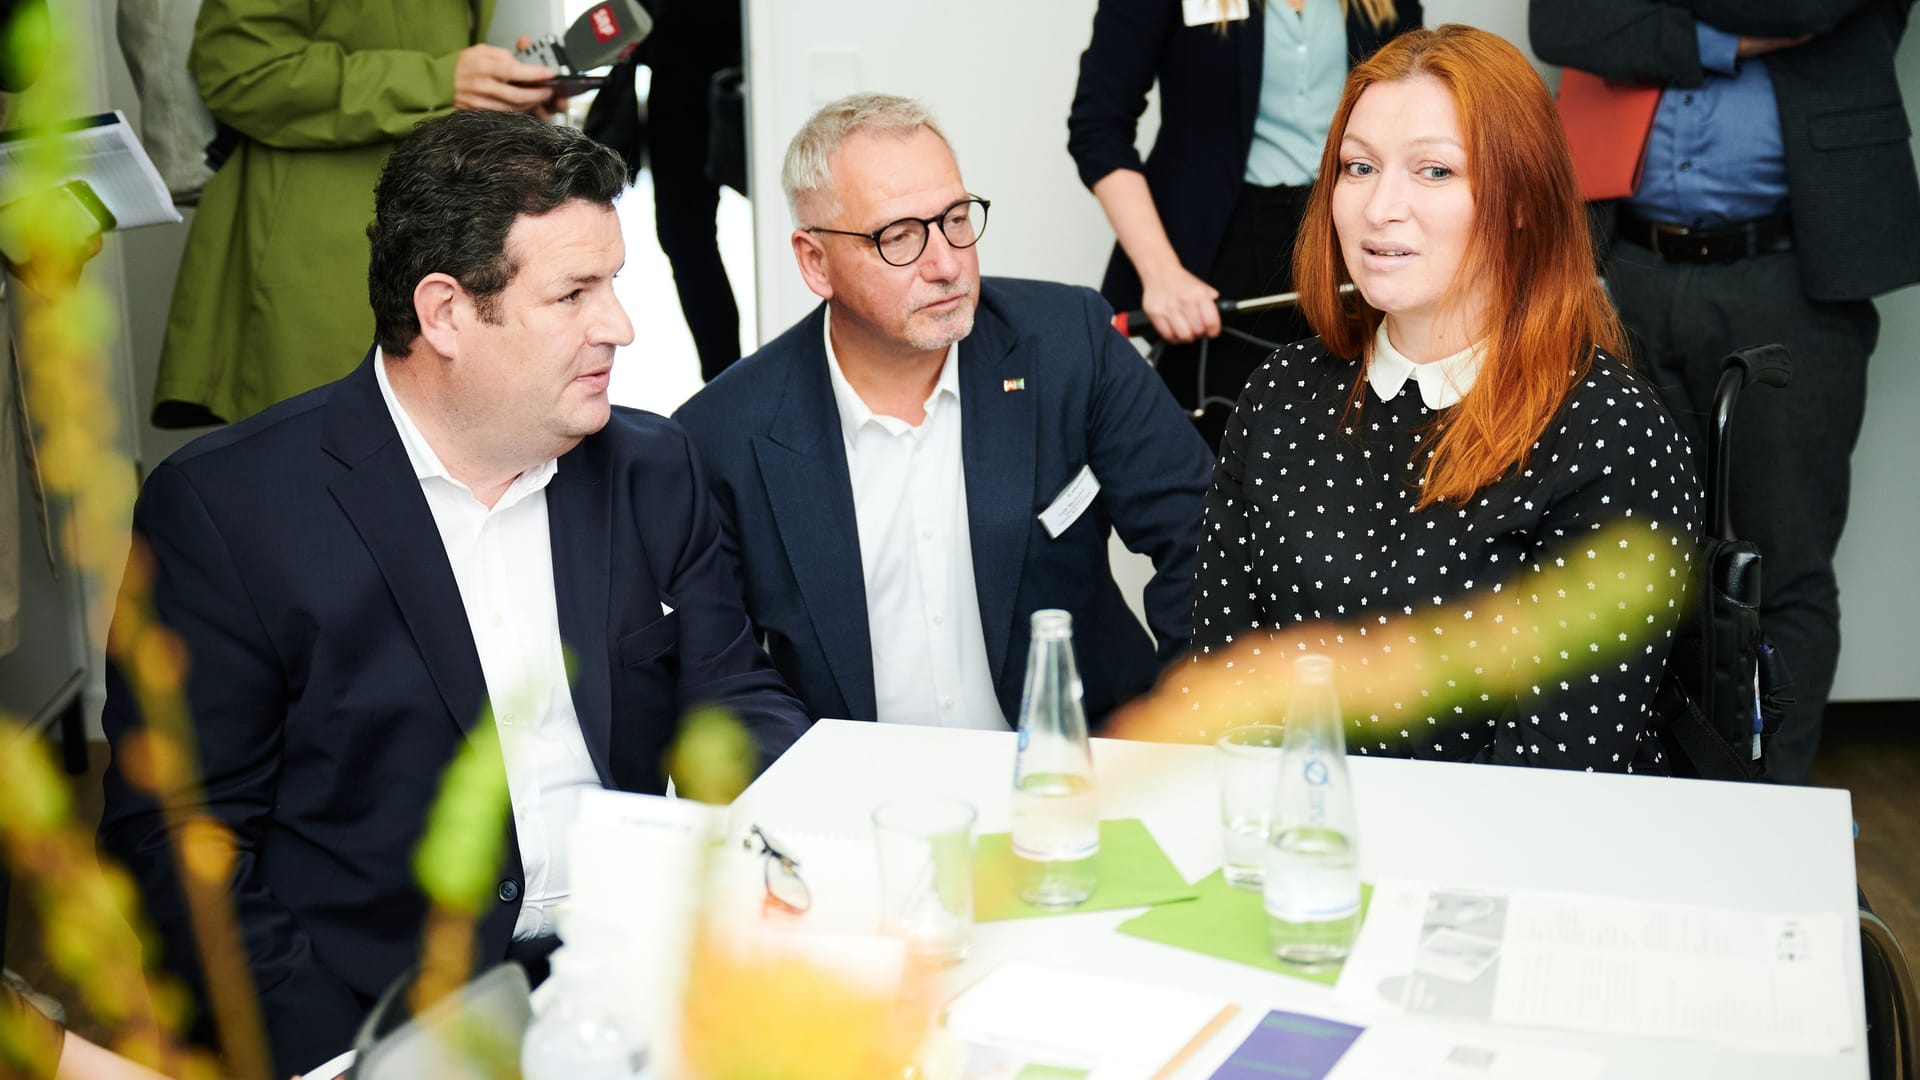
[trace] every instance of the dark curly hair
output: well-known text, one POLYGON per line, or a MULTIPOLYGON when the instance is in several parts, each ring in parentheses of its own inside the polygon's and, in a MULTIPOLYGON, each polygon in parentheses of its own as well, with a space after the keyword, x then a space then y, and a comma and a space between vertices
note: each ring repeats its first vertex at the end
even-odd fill
POLYGON ((619 154, 572 128, 545 124, 526 114, 485 111, 460 111, 421 122, 392 152, 375 188, 375 218, 366 231, 372 248, 368 279, 378 345, 389 356, 406 356, 421 329, 412 297, 419 280, 437 271, 452 276, 476 302, 482 319, 496 318, 498 296, 518 269, 504 251, 508 233, 517 217, 543 215, 574 199, 610 207, 625 184, 626 168, 619 154))

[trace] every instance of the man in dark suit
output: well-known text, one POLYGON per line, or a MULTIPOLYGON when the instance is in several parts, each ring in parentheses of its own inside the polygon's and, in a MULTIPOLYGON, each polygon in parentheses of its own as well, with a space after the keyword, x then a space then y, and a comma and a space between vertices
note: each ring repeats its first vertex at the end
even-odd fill
POLYGON ((783 179, 797 226, 791 240, 803 278, 824 303, 795 327, 712 382, 677 413, 698 445, 744 577, 748 609, 777 666, 815 716, 1001 729, 1017 720, 1032 612, 1053 607, 1072 612, 1088 717, 1096 720, 1147 686, 1188 641, 1193 567, 1209 453, 1152 371, 1108 324, 1110 309, 1089 289, 980 277, 976 249, 989 204, 968 194, 947 141, 917 102, 865 93, 823 107, 792 141, 783 179), (1108 567, 1108 536, 1113 532, 1156 566, 1144 600, 1152 642, 1125 605, 1108 567))
POLYGON ((1720 361, 1745 345, 1779 341, 1793 356, 1792 386, 1743 396, 1733 441, 1730 501, 1735 532, 1757 543, 1766 560, 1761 623, 1793 671, 1795 698, 1769 751, 1768 779, 1803 784, 1809 777, 1839 650, 1838 592, 1832 562, 1848 507, 1850 458, 1864 412, 1867 366, 1880 326, 1872 297, 1920 279, 1920 197, 1894 60, 1913 0, 1531 0, 1529 33, 1539 57, 1621 82, 1663 86, 1635 195, 1615 204, 1608 272, 1610 287, 1643 365, 1701 456, 1720 361))
MULTIPOLYGON (((806 719, 755 643, 691 443, 670 420, 608 405, 607 384, 615 347, 633 336, 610 283, 625 257, 613 201, 625 182, 620 158, 577 133, 512 113, 462 112, 421 124, 394 152, 376 189, 370 278, 377 346, 353 374, 199 440, 164 462, 147 480, 135 513, 136 545, 150 557, 152 613, 183 645, 199 785, 156 781, 150 727, 126 671, 111 671, 104 725, 114 748, 100 841, 132 871, 163 941, 164 962, 207 999, 174 855, 203 866, 206 830, 172 828, 162 809, 211 819, 232 849, 228 891, 279 1076, 314 1066, 347 1047, 370 1002, 419 956, 425 902, 411 862, 443 771, 467 740, 499 741, 512 803, 503 859, 477 929, 477 958, 540 961, 553 944, 553 905, 568 893, 564 837, 580 792, 597 787, 659 793, 667 782, 662 760, 688 707, 710 701, 731 710, 769 762, 803 731, 806 719)), ((144 599, 134 585, 123 598, 122 634, 144 599)), ((114 652, 142 656, 138 643, 119 640, 114 652)))

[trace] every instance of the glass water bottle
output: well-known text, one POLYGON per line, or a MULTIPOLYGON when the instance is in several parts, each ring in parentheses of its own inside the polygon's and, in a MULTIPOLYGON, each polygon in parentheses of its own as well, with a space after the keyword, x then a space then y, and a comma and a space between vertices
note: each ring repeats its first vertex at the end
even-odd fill
POLYGON ((1307 969, 1326 969, 1346 959, 1361 919, 1354 812, 1342 723, 1334 682, 1334 665, 1327 656, 1311 655, 1296 658, 1283 746, 1282 772, 1271 822, 1264 888, 1264 902, 1272 950, 1279 961, 1307 969))
POLYGON ((1011 839, 1018 895, 1029 904, 1052 909, 1068 908, 1085 901, 1096 888, 1099 820, 1082 694, 1071 642, 1071 615, 1064 610, 1038 610, 1031 616, 1031 642, 1021 708, 1013 787, 1011 839))

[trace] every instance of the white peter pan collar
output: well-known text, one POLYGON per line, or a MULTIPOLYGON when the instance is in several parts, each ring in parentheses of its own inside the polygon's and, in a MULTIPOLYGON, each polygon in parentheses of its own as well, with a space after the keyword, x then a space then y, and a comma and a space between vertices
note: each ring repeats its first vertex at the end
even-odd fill
POLYGON ((1384 320, 1378 329, 1367 369, 1368 383, 1381 402, 1390 402, 1399 395, 1408 379, 1412 378, 1418 385, 1423 403, 1430 409, 1438 410, 1457 404, 1473 386, 1484 357, 1484 340, 1459 352, 1435 361, 1416 363, 1405 357, 1390 342, 1384 320))

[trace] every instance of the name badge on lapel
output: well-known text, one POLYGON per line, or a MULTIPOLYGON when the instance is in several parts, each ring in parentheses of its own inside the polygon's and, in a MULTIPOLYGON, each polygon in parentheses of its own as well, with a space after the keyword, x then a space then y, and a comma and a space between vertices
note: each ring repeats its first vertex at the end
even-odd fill
POLYGON ((1224 22, 1243 21, 1250 17, 1249 0, 1182 0, 1183 21, 1187 28, 1224 22))
POLYGON ((1076 521, 1091 503, 1102 487, 1089 466, 1083 467, 1038 517, 1051 538, 1057 539, 1076 521))

